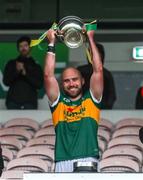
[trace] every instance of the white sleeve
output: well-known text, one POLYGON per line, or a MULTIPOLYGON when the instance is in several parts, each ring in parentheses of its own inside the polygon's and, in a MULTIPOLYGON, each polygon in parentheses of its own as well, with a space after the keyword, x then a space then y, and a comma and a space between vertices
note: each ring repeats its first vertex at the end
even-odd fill
POLYGON ((89 90, 91 96, 94 102, 98 104, 101 102, 102 98, 102 95, 98 101, 93 95, 91 90, 89 90))
POLYGON ((52 104, 48 98, 49 104, 52 108, 53 107, 56 106, 58 102, 60 97, 60 92, 56 100, 55 100, 52 104))

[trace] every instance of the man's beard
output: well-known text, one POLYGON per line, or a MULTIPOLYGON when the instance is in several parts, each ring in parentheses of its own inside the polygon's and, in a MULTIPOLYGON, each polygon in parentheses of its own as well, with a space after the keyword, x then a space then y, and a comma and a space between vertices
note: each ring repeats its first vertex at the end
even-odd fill
POLYGON ((20 56, 27 57, 29 55, 29 51, 27 50, 21 50, 20 54, 22 55, 20 56))
POLYGON ((75 94, 73 94, 64 89, 63 90, 66 95, 71 98, 75 98, 79 96, 82 92, 82 88, 76 88, 78 89, 75 94))

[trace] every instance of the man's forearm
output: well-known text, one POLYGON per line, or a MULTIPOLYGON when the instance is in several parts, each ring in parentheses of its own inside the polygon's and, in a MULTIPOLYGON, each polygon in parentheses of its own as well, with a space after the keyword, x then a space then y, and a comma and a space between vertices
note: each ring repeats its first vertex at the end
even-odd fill
POLYGON ((45 62, 44 74, 46 77, 50 77, 49 78, 54 76, 55 66, 55 54, 53 53, 48 52, 46 55, 45 62))
POLYGON ((94 39, 93 38, 89 38, 89 40, 91 51, 91 55, 92 61, 93 71, 96 72, 103 70, 102 69, 102 64, 100 55, 96 46, 94 42, 94 39))

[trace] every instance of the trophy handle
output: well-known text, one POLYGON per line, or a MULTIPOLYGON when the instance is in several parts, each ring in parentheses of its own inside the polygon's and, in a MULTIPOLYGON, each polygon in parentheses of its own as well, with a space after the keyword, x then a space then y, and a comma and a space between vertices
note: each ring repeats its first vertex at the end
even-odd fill
POLYGON ((56 36, 58 40, 63 41, 64 41, 64 36, 62 31, 58 30, 57 31, 56 36))

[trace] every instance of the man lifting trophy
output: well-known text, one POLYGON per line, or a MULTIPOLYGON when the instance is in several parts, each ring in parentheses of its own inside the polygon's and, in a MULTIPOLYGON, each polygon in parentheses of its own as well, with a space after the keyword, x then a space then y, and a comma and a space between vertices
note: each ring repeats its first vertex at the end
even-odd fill
POLYGON ((60 21, 57 25, 53 25, 53 27, 46 32, 46 36, 48 41, 48 46, 46 55, 45 60, 44 72, 45 88, 49 103, 50 109, 52 114, 52 118, 55 129, 56 136, 55 147, 55 172, 98 172, 98 164, 100 156, 97 135, 100 118, 100 110, 103 88, 103 68, 100 55, 96 46, 94 38, 95 32, 95 27, 92 23, 90 24, 84 24, 80 18, 73 16, 69 16, 60 20, 60 21), (91 60, 93 71, 90 80, 90 87, 87 91, 83 93, 84 80, 80 72, 74 67, 66 67, 63 71, 61 75, 61 89, 55 76, 56 58, 56 53, 55 46, 58 39, 65 44, 70 48, 77 48, 87 41, 89 45, 91 60))

